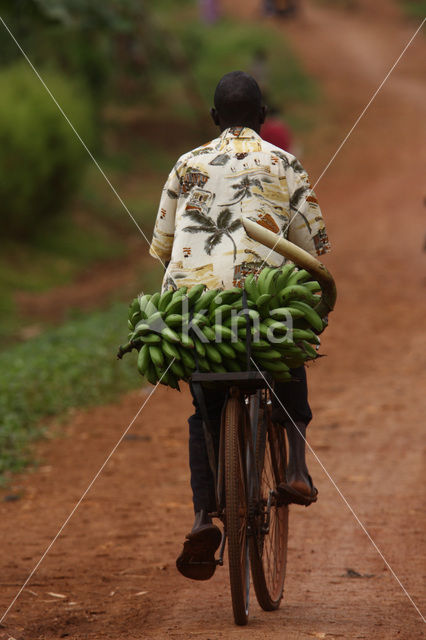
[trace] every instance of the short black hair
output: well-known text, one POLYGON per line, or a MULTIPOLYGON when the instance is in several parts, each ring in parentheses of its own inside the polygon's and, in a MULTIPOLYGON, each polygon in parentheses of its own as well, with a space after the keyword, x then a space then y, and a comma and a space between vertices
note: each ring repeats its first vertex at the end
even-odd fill
POLYGON ((245 121, 249 121, 257 117, 262 106, 262 94, 258 84, 252 76, 242 71, 233 71, 224 75, 219 82, 216 88, 214 96, 214 104, 217 111, 221 118, 226 121, 238 124, 237 120, 245 121))

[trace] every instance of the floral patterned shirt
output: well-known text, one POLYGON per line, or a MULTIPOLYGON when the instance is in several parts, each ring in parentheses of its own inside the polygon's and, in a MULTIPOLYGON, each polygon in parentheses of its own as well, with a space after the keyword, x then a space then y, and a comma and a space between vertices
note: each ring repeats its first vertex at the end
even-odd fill
POLYGON ((248 237, 241 222, 241 217, 248 217, 301 247, 313 255, 319 255, 329 251, 329 244, 321 212, 305 171, 294 156, 265 141, 251 128, 233 127, 224 131, 218 138, 181 156, 169 176, 163 190, 150 249, 150 255, 169 262, 163 282, 164 289, 205 283, 208 289, 240 286, 247 274, 258 269, 263 263, 275 266, 283 264, 283 257, 248 237))

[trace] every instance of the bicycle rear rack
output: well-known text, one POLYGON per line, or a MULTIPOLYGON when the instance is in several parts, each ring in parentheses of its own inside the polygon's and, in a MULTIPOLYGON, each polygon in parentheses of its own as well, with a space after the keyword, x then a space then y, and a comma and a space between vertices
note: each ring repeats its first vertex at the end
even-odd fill
POLYGON ((251 370, 249 371, 218 373, 205 373, 193 372, 191 379, 192 382, 199 383, 203 385, 210 384, 227 388, 234 386, 241 388, 246 393, 254 393, 261 388, 265 388, 268 384, 272 384, 272 377, 268 372, 264 371, 251 370))

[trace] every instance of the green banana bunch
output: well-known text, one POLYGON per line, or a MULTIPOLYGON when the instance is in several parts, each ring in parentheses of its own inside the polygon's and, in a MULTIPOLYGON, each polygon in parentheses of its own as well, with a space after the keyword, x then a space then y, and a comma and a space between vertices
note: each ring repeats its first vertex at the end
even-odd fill
POLYGON ((138 352, 137 364, 138 372, 153 384, 161 383, 179 389, 179 380, 189 381, 195 369, 205 372, 234 372, 246 369, 247 348, 250 342, 251 355, 259 368, 268 371, 278 380, 291 380, 291 369, 318 357, 317 349, 320 342, 318 335, 324 328, 323 321, 314 308, 319 300, 320 286, 307 271, 298 269, 292 262, 277 268, 266 265, 256 278, 253 272, 246 277, 243 286, 224 290, 206 290, 203 284, 157 293, 140 295, 130 303, 128 316, 129 342, 119 348, 118 358, 135 348, 138 352), (246 293, 246 304, 243 303, 243 288, 246 293))

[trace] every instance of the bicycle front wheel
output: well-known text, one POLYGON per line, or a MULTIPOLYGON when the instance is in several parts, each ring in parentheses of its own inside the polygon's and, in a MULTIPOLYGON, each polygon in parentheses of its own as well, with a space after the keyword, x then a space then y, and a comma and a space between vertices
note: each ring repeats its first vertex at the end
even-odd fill
POLYGON ((234 618, 237 625, 247 625, 248 617, 250 575, 248 541, 247 532, 248 516, 245 466, 246 458, 244 450, 245 413, 238 397, 229 397, 224 414, 225 426, 225 519, 228 542, 228 551, 230 582, 234 618))
POLYGON ((261 415, 256 444, 256 457, 259 481, 259 494, 255 510, 255 516, 253 520, 253 534, 250 538, 250 554, 253 584, 258 602, 263 609, 269 611, 277 609, 282 598, 286 569, 288 532, 288 506, 280 504, 275 490, 280 482, 285 482, 286 456, 286 449, 284 428, 270 420, 269 407, 265 402, 261 415))

